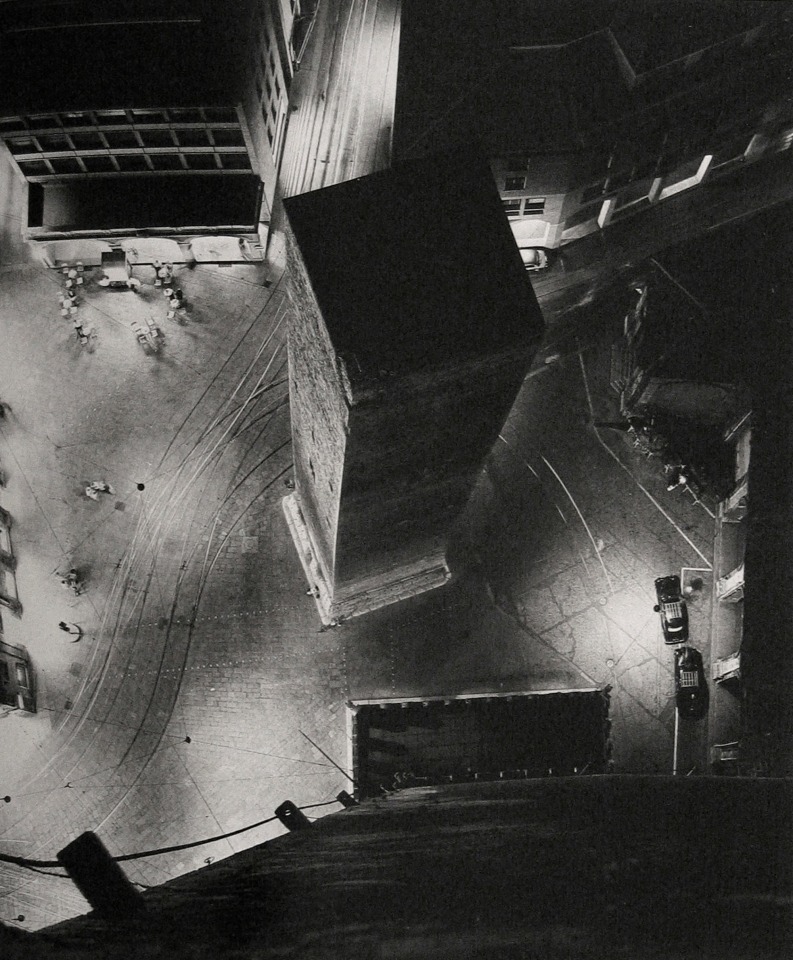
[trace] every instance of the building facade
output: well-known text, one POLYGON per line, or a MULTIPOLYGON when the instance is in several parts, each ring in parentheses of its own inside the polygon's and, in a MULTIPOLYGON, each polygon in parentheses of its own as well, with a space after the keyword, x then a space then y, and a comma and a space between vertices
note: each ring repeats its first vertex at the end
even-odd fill
POLYGON ((299 3, 274 0, 238 0, 222 5, 207 2, 173 3, 164 8, 143 0, 124 10, 107 3, 46 4, 7 3, 0 12, 3 93, 0 97, 0 138, 29 186, 27 237, 42 246, 47 259, 96 259, 97 241, 134 248, 138 259, 147 260, 147 238, 156 238, 149 255, 172 260, 261 259, 267 240, 280 151, 286 127, 289 85, 296 63, 296 24, 305 24, 299 3), (163 239, 174 241, 163 257, 163 239), (218 238, 232 238, 234 243, 221 244, 218 238))
MULTIPOLYGON (((535 263, 534 249, 552 250, 632 218, 685 191, 724 181, 740 170, 788 149, 793 141, 793 123, 786 66, 793 43, 790 3, 724 3, 722 18, 713 18, 708 5, 686 2, 673 5, 651 2, 582 5, 577 19, 565 3, 555 27, 503 4, 498 29, 477 32, 476 17, 445 8, 432 14, 449 22, 449 31, 475 35, 456 67, 447 68, 468 95, 446 100, 448 84, 432 82, 431 66, 414 68, 414 80, 403 78, 397 97, 395 158, 408 158, 475 137, 489 156, 508 219, 527 266, 535 263)), ((431 58, 426 19, 431 15, 419 3, 409 0, 404 4, 402 54, 413 61, 431 58)))

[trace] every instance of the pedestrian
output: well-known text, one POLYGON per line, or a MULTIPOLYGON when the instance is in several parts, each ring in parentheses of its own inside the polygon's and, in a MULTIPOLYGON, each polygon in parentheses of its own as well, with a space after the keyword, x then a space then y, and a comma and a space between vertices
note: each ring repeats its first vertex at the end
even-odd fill
POLYGON ((74 329, 77 336, 81 344, 85 343, 87 340, 85 333, 80 321, 76 318, 73 323, 74 329))
POLYGON ((73 590, 76 595, 80 595, 82 592, 82 585, 80 581, 79 573, 76 568, 71 568, 65 576, 61 580, 61 585, 68 589, 73 590))
POLYGON ((59 629, 64 632, 70 635, 71 642, 76 642, 80 640, 83 634, 82 628, 78 625, 74 623, 69 623, 61 621, 59 624, 59 629))
POLYGON ((672 491, 679 486, 686 486, 688 479, 684 472, 685 467, 681 464, 677 465, 669 464, 664 465, 664 471, 667 476, 667 490, 672 491))
POLYGON ((85 486, 85 495, 91 499, 98 501, 99 497, 97 491, 91 486, 85 486))
POLYGON ((182 289, 177 287, 173 291, 173 297, 181 303, 184 299, 184 295, 182 289))
POLYGON ((133 290, 133 292, 139 292, 141 285, 141 281, 136 278, 130 277, 127 281, 127 285, 129 289, 133 290))
POLYGON ((11 412, 11 408, 10 405, 3 401, 0 401, 0 420, 4 419, 7 413, 11 412))
POLYGON ((105 481, 94 481, 89 485, 92 489, 98 492, 108 493, 109 494, 114 492, 114 491, 110 484, 105 481))
POLYGON ((174 294, 174 290, 169 285, 163 289, 163 294, 167 299, 171 299, 174 294))

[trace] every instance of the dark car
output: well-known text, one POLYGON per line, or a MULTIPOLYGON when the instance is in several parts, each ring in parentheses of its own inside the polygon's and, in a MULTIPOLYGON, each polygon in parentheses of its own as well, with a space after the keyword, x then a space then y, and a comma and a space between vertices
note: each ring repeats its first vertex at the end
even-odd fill
POLYGON ((704 674, 702 657, 698 649, 688 646, 681 646, 674 651, 676 704, 680 715, 694 719, 701 719, 707 711, 708 703, 708 689, 704 674))
POLYGON ((669 644, 685 643, 688 639, 688 613, 686 604, 681 595, 679 576, 667 576, 655 580, 655 586, 658 603, 653 607, 660 615, 665 642, 669 644))

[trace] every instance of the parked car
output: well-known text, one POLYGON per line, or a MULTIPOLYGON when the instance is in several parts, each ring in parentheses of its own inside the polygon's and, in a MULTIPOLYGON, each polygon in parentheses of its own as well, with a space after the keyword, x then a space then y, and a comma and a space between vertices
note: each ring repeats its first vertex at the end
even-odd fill
POLYGON ((662 630, 666 644, 686 643, 688 639, 688 613, 686 604, 681 595, 680 579, 677 575, 659 578, 655 580, 655 589, 658 602, 654 607, 654 611, 660 614, 662 630))
POLYGON ((549 263, 549 259, 546 251, 541 248, 535 248, 528 247, 519 249, 526 270, 531 271, 539 271, 548 267, 549 263))
POLYGON ((684 645, 677 648, 674 652, 675 691, 677 708, 681 716, 697 719, 702 718, 707 711, 708 701, 708 688, 704 673, 702 656, 696 648, 684 645))

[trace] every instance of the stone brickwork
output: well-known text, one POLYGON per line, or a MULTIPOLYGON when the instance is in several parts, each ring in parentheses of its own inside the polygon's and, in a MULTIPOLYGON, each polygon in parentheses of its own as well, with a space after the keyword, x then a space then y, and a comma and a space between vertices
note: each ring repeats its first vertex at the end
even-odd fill
POLYGON ((451 577, 446 555, 448 531, 467 503, 483 462, 512 406, 542 330, 542 316, 516 249, 488 165, 478 156, 438 157, 286 200, 288 245, 295 268, 289 282, 295 314, 289 331, 290 385, 296 492, 285 504, 288 522, 323 620, 327 623, 371 610, 440 586, 451 577))

